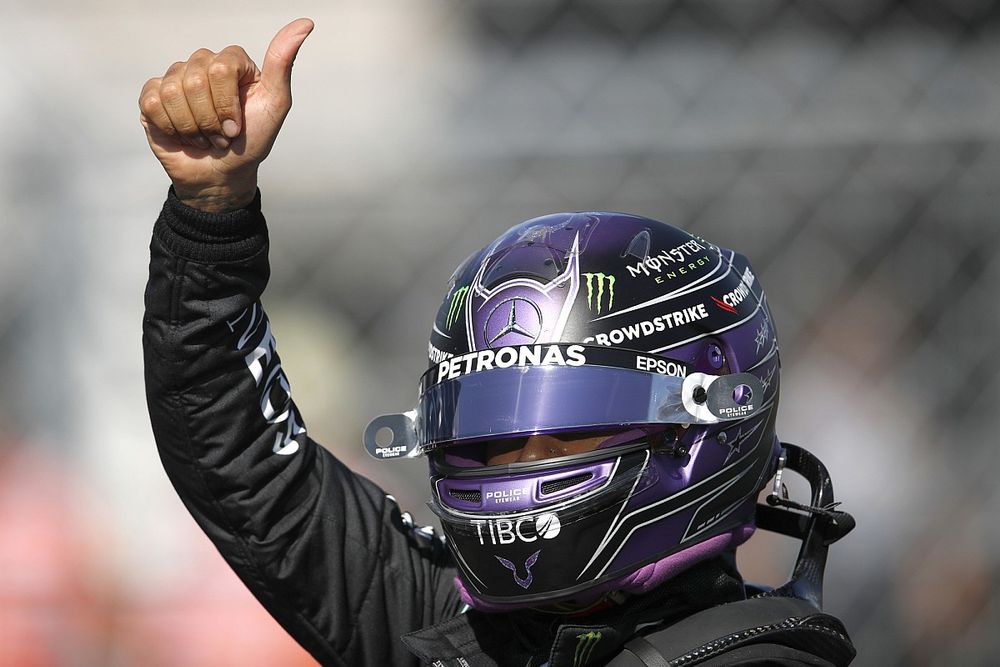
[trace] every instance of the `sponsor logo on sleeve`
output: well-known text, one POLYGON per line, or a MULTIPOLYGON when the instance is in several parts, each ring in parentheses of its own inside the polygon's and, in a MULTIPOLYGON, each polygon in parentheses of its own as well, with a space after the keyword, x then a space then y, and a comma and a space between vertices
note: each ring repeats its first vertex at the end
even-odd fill
POLYGON ((259 304, 254 304, 234 319, 226 323, 230 331, 234 333, 241 327, 242 332, 234 348, 240 351, 251 348, 251 340, 263 329, 259 342, 246 353, 244 361, 257 386, 260 411, 267 423, 283 426, 275 435, 272 450, 277 455, 291 455, 298 451, 300 444, 293 438, 307 431, 291 399, 291 389, 276 352, 276 343, 271 331, 270 324, 259 304))

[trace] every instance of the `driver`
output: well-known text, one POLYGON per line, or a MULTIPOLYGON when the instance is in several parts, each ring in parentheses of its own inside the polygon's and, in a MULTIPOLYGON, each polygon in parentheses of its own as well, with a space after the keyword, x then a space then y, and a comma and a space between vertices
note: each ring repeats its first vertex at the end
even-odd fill
POLYGON ((310 437, 278 357, 275 336, 260 301, 268 279, 268 233, 256 176, 291 106, 291 64, 314 24, 301 18, 277 32, 259 69, 240 47, 200 51, 144 84, 139 102, 147 140, 173 183, 153 231, 143 333, 147 395, 156 442, 166 472, 190 512, 259 601, 323 665, 639 665, 694 664, 845 665, 855 654, 841 622, 819 610, 826 546, 851 528, 850 516, 832 509, 832 487, 820 462, 774 434, 780 386, 779 348, 767 297, 745 256, 671 226, 636 215, 608 212, 559 213, 522 222, 474 254, 452 274, 431 326, 428 364, 412 409, 374 419, 363 437, 368 452, 380 460, 427 458, 432 506, 444 533, 416 525, 385 491, 352 471, 310 437), (772 592, 745 584, 735 566, 735 550, 762 524, 805 541, 792 582, 772 592), (815 489, 811 503, 797 504, 773 492, 773 507, 756 505, 758 493, 787 468, 807 474, 815 489))

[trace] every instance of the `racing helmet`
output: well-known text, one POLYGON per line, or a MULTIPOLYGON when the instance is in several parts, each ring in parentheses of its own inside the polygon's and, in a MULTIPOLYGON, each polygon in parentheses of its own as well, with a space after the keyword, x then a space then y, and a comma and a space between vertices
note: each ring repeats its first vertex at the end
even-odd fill
POLYGON ((428 456, 433 510, 437 514, 458 567, 461 596, 476 609, 500 610, 596 599, 607 591, 646 592, 699 561, 735 548, 753 534, 756 496, 775 472, 780 449, 775 430, 780 365, 774 325, 762 287, 746 257, 662 222, 613 211, 552 214, 520 223, 465 261, 454 273, 433 325, 429 346, 429 367, 420 379, 418 405, 409 412, 378 417, 366 428, 365 445, 377 459, 428 456), (543 439, 551 451, 544 456, 523 456, 523 447, 543 439), (562 441, 586 441, 587 447, 560 447, 562 441))

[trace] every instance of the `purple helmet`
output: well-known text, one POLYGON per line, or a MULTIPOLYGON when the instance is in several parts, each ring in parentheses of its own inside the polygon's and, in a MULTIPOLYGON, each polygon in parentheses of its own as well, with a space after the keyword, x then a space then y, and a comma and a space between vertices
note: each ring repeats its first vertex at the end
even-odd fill
POLYGON ((644 592, 695 563, 741 544, 753 533, 756 497, 775 470, 779 446, 774 429, 779 391, 778 347, 767 300, 746 258, 672 226, 628 213, 585 212, 548 215, 519 224, 467 260, 454 274, 433 326, 429 347, 430 367, 422 378, 416 410, 375 419, 366 432, 366 447, 379 459, 428 454, 433 508, 440 520, 459 568, 463 598, 480 609, 507 609, 566 600, 589 600, 608 590, 644 592), (494 453, 538 434, 587 437, 598 443, 594 449, 533 460, 498 463, 494 453), (383 427, 392 431, 392 441, 381 445, 374 436, 383 427))

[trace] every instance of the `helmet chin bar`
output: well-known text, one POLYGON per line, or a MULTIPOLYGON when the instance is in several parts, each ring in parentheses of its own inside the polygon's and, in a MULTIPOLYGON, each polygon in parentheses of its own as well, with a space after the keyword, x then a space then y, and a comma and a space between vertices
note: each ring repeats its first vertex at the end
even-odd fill
POLYGON ((799 539, 802 543, 790 581, 765 595, 795 597, 806 600, 818 608, 822 606, 823 579, 829 545, 847 535, 855 526, 855 520, 850 514, 836 509, 832 481, 826 468, 818 458, 799 446, 781 442, 782 449, 771 494, 766 497, 767 505, 757 503, 756 522, 759 528, 799 539), (811 505, 805 505, 789 500, 782 493, 781 478, 785 468, 798 473, 809 482, 811 490, 811 505))

